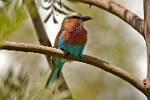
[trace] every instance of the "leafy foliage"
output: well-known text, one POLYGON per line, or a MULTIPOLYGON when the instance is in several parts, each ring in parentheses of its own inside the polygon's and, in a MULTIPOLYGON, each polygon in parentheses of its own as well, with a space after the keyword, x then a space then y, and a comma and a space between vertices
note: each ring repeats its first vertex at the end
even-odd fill
POLYGON ((6 76, 2 81, 1 79, 0 96, 1 100, 13 100, 15 97, 17 100, 21 100, 25 97, 26 89, 27 91, 28 81, 29 81, 27 76, 25 74, 21 73, 19 75, 15 76, 13 70, 11 69, 9 69, 6 76))
POLYGON ((44 6, 44 5, 45 4, 41 3, 42 8, 46 10, 50 10, 50 12, 44 21, 45 23, 52 17, 53 18, 53 22, 56 23, 58 23, 57 18, 56 20, 56 16, 59 12, 59 14, 68 15, 68 12, 65 11, 73 12, 74 10, 69 7, 65 4, 60 1, 62 0, 44 0, 44 2, 48 4, 48 6, 44 6))
POLYGON ((10 0, 3 0, 3 4, 4 4, 0 9, 0 13, 1 11, 0 16, 0 39, 1 41, 11 34, 20 24, 25 18, 25 13, 24 9, 20 4, 19 6, 18 0, 12 0, 14 1, 10 0))

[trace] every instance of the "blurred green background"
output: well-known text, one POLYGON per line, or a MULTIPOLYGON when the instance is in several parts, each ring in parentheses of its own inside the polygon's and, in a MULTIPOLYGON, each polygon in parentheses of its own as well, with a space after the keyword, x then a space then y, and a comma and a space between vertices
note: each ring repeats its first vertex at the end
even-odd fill
MULTIPOLYGON (((85 26, 89 33, 88 36, 88 41, 84 53, 100 58, 109 62, 126 70, 141 79, 144 79, 146 72, 146 53, 144 39, 133 29, 128 25, 124 22, 115 16, 105 11, 100 9, 93 6, 89 9, 89 5, 86 5, 78 3, 71 3, 65 0, 61 1, 66 4, 75 10, 80 12, 84 15, 88 15, 94 18, 94 19, 86 23, 85 26)), ((44 55, 11 51, 0 50, 0 100, 62 100, 63 93, 58 94, 54 95, 50 94, 49 90, 45 90, 44 86, 50 71, 44 55)), ((140 92, 128 83, 117 77, 109 73, 103 71, 93 66, 82 63, 76 62, 72 62, 70 63, 66 63, 63 69, 63 73, 75 100, 146 100, 145 96, 140 92)), ((10 0, 0 1, 0 39, 2 43, 5 40, 19 42, 35 44, 39 44, 33 25, 24 5, 21 4, 20 0, 14 0, 13 2, 10 0)), ((134 7, 132 5, 133 1, 128 0, 124 1, 118 0, 115 1, 122 4, 131 10, 135 12, 141 17, 143 17, 142 8, 142 0, 137 0, 134 7)), ((54 34, 56 35, 58 30, 59 30, 62 19, 60 19, 59 24, 55 24, 50 21, 44 24, 49 36, 53 36, 50 34, 54 34), (56 30, 52 30, 55 26, 56 30)), ((45 13, 40 6, 39 3, 37 3, 42 19, 44 19, 46 14, 45 13)))

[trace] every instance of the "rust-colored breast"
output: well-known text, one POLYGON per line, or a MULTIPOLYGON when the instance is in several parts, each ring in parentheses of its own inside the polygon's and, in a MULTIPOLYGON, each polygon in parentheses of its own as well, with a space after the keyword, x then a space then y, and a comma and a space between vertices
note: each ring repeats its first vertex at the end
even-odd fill
POLYGON ((70 28, 72 29, 67 29, 63 31, 64 38, 64 42, 74 44, 85 44, 87 40, 87 31, 83 28, 85 27, 81 26, 77 28, 76 27, 70 28))

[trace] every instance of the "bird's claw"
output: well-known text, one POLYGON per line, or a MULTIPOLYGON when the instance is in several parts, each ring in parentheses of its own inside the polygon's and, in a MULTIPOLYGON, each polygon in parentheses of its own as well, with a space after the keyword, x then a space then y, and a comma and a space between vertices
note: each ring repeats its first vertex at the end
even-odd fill
POLYGON ((63 55, 65 58, 68 54, 69 56, 69 53, 65 51, 64 51, 63 55))
POLYGON ((64 52, 63 55, 65 58, 69 53, 64 50, 64 48, 62 48, 60 49, 64 52))
POLYGON ((68 54, 69 56, 69 52, 67 52, 63 50, 64 51, 63 55, 65 58, 68 54))

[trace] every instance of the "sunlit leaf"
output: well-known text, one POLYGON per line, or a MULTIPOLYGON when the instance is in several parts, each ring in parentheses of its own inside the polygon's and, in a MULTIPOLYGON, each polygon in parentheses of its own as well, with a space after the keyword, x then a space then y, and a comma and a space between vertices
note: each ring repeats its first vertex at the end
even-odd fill
POLYGON ((75 11, 68 6, 62 3, 61 0, 44 0, 44 2, 49 4, 50 5, 46 6, 43 4, 41 4, 42 8, 46 10, 52 10, 50 12, 44 21, 46 23, 52 16, 53 14, 53 18, 52 18, 54 23, 57 23, 57 20, 55 16, 57 12, 58 13, 64 15, 68 15, 68 12, 72 12, 75 11))
POLYGON ((5 4, 8 5, 8 6, 1 9, 0 18, 0 41, 4 40, 6 38, 14 31, 15 31, 25 18, 25 12, 23 7, 16 5, 15 6, 15 7, 11 9, 10 7, 9 9, 10 4, 6 2, 5 4))

